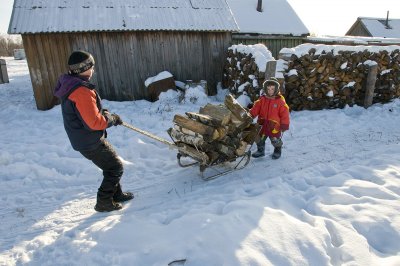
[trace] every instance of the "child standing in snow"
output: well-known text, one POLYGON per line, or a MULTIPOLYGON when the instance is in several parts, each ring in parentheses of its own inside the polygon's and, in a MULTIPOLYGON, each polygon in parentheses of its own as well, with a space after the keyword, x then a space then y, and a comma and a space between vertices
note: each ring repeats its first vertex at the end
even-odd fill
POLYGON ((92 55, 84 51, 74 51, 70 56, 68 62, 68 74, 61 75, 54 91, 54 95, 60 99, 63 119, 65 129, 73 149, 78 151, 86 158, 91 161, 103 171, 103 180, 98 190, 95 210, 101 212, 107 212, 123 208, 120 202, 129 200, 133 198, 132 192, 122 192, 120 183, 120 179, 123 173, 123 165, 112 145, 105 139, 106 135, 106 128, 122 124, 121 118, 116 114, 111 114, 107 110, 102 108, 100 97, 95 89, 95 85, 89 82, 93 74, 95 61, 92 55))
POLYGON ((255 158, 265 156, 265 143, 267 138, 270 138, 271 144, 275 148, 271 158, 276 159, 280 158, 283 144, 281 137, 283 132, 289 129, 290 118, 288 105, 286 104, 285 99, 280 93, 278 81, 274 78, 269 79, 271 80, 266 80, 263 84, 263 89, 260 97, 254 104, 250 111, 253 118, 258 117, 258 122, 262 127, 260 133, 260 139, 257 143, 257 151, 251 156, 255 158))

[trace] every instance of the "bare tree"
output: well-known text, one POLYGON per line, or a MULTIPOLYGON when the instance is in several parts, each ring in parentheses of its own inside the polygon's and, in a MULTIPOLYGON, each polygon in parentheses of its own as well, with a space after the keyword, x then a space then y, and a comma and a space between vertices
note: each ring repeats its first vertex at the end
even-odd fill
POLYGON ((13 56, 14 52, 14 49, 23 49, 23 45, 21 36, 19 35, 13 35, 1 34, 0 37, 0 56, 13 56))

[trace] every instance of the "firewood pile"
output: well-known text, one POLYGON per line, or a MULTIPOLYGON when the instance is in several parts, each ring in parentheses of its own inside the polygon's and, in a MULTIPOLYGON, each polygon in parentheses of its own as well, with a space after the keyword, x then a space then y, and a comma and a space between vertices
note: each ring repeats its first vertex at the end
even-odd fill
POLYGON ((383 103, 400 96, 400 54, 399 49, 384 50, 383 46, 379 52, 372 50, 356 51, 349 49, 346 52, 346 46, 337 52, 331 49, 327 49, 316 55, 316 48, 312 48, 306 53, 299 57, 294 54, 287 58, 288 64, 288 68, 285 73, 285 98, 292 110, 314 110, 332 108, 342 108, 347 105, 363 105, 365 94, 365 88, 369 67, 371 61, 378 65, 378 70, 377 79, 374 92, 373 103, 379 102, 383 103))
MULTIPOLYGON (((256 62, 256 55, 249 53, 244 53, 230 47, 227 54, 227 59, 224 66, 222 84, 224 88, 229 88, 231 94, 233 94, 236 98, 245 92, 249 96, 252 101, 254 101, 258 99, 261 86, 265 79, 265 68, 263 72, 259 68, 256 62)), ((265 51, 269 52, 265 46, 264 47, 265 51)), ((260 46, 263 44, 257 44, 260 46)))
POLYGON ((216 105, 208 104, 200 108, 199 113, 191 112, 186 112, 186 115, 176 114, 173 120, 175 126, 167 130, 178 147, 180 153, 189 156, 204 165, 216 164, 233 160, 238 157, 242 156, 246 153, 248 145, 253 143, 258 133, 259 125, 251 123, 253 120, 249 113, 236 101, 232 95, 227 95, 223 104, 216 105))

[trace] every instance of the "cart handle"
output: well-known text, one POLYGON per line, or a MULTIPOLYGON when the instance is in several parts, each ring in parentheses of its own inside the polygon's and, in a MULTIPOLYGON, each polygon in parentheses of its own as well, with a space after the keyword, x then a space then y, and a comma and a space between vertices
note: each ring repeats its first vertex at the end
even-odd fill
POLYGON ((132 130, 144 135, 148 137, 158 141, 167 145, 171 148, 177 148, 177 146, 173 143, 169 141, 159 137, 151 133, 138 128, 131 125, 123 121, 121 125, 132 130))

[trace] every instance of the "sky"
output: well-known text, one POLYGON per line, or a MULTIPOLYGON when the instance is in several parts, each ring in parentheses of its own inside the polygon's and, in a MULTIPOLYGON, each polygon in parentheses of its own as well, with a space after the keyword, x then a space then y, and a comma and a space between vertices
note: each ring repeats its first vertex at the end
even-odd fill
POLYGON ((400 19, 400 12, 398 0, 325 0, 288 0, 288 1, 300 17, 311 33, 318 35, 322 35, 343 36, 351 27, 357 19, 357 17, 371 17, 386 18, 388 10, 389 12, 389 18, 395 18, 400 19))
MULTIPOLYGON (((400 19, 400 10, 398 0, 382 0, 378 1, 374 0, 288 0, 310 32, 319 35, 325 35, 342 36, 349 30, 358 17, 375 17, 386 18, 387 12, 388 10, 390 12, 389 17, 400 19)), ((1 0, 0 17, 0 32, 4 33, 8 30, 8 26, 11 14, 13 1, 11 0, 1 0)), ((254 1, 256 6, 258 0, 251 0, 254 1)))
MULTIPOLYGON (((124 205, 122 210, 109 213, 98 213, 93 209, 102 174, 99 169, 72 149, 63 126, 60 105, 46 111, 37 111, 26 61, 6 57, 6 61, 10 83, 0 84, 0 265, 89 265, 210 266, 327 265, 400 265, 400 218, 398 214, 400 198, 400 99, 384 104, 376 104, 367 109, 358 106, 327 110, 291 112, 290 130, 284 133, 282 157, 278 160, 271 160, 272 147, 267 140, 266 157, 251 160, 246 168, 209 181, 200 179, 198 166, 183 168, 177 164, 177 151, 162 143, 124 127, 108 128, 108 139, 115 148, 123 162, 125 171, 121 181, 123 189, 134 192, 135 198, 124 205)), ((174 115, 195 112, 208 103, 222 104, 227 91, 219 88, 217 96, 207 97, 200 86, 188 90, 183 97, 177 92, 171 91, 161 94, 160 99, 153 103, 144 100, 119 102, 103 100, 104 107, 120 115, 124 121, 169 141, 166 130, 172 126, 174 115)), ((220 167, 207 169, 206 174, 211 174, 235 164, 226 164, 220 167)), ((256 148, 248 146, 253 153, 256 148)))

